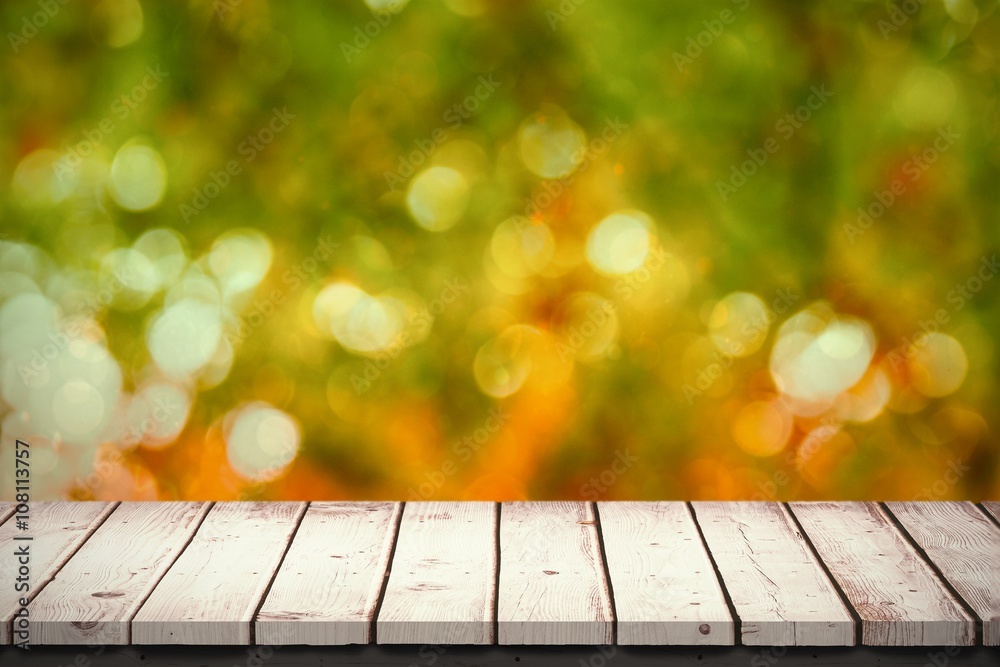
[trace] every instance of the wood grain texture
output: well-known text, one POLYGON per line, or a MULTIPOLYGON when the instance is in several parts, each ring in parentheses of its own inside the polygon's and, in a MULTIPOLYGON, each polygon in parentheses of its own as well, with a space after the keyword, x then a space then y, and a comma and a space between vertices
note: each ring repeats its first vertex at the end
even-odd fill
POLYGON ((963 599, 978 615, 983 625, 983 644, 989 646, 1000 646, 1000 529, 969 502, 887 502, 886 506, 963 599))
POLYGON ((15 508, 15 503, 0 502, 0 525, 2 525, 8 518, 14 514, 15 508))
POLYGON ((162 576, 180 554, 210 507, 210 503, 173 503, 127 502, 121 504, 75 554, 31 604, 31 635, 33 644, 42 645, 124 645, 130 643, 129 628, 131 619, 162 576))
POLYGON ((503 645, 522 644, 583 644, 600 645, 613 643, 613 610, 601 556, 599 538, 592 504, 580 502, 504 502, 501 509, 500 546, 500 576, 498 602, 498 643, 503 645))
POLYGON ((371 626, 388 564, 401 504, 388 502, 339 503, 334 502, 315 502, 310 505, 280 568, 267 598, 256 618, 256 643, 275 646, 293 644, 321 645, 367 644, 371 639, 371 626))
POLYGON ((969 646, 975 644, 975 622, 959 605, 926 563, 892 524, 877 503, 849 502, 839 503, 827 502, 791 503, 792 510, 811 539, 817 551, 862 620, 862 642, 872 646, 969 646))
POLYGON ((854 623, 852 617, 783 506, 772 502, 694 502, 693 506, 696 518, 741 622, 741 643, 753 646, 849 646, 855 643, 854 623))
POLYGON ((306 503, 282 502, 227 502, 216 504, 210 511, 191 542, 158 584, 132 621, 132 644, 250 644, 253 617, 287 547, 293 533, 306 508, 306 503))
POLYGON ((732 645, 734 641, 734 624, 720 584, 687 505, 682 502, 600 502, 597 506, 604 542, 617 622, 617 643, 623 645, 732 645))
MULTIPOLYGON (((777 503, 693 503, 694 513, 683 503, 599 503, 546 503, 504 503, 498 527, 495 503, 414 503, 406 506, 395 554, 389 563, 400 505, 392 503, 221 503, 210 509, 201 503, 31 503, 31 643, 79 645, 147 644, 338 644, 371 642, 373 622, 381 644, 608 644, 617 618, 619 644, 696 645, 731 643, 734 623, 722 595, 728 592, 741 620, 740 640, 747 645, 853 645, 855 623, 809 545, 807 535, 862 620, 863 643, 878 646, 969 646, 975 641, 975 621, 926 560, 931 561, 983 622, 983 642, 998 646, 1000 530, 988 513, 1000 511, 998 503, 793 503, 792 509, 777 503), (611 579, 605 577, 601 535, 611 579), (721 587, 710 559, 722 575, 721 587)), ((13 587, 17 558, 0 558, 0 637, 10 644, 16 602, 13 587)), ((0 502, 0 554, 13 555, 21 533, 13 519, 2 521, 12 504, 0 502)))
POLYGON ((492 644, 495 637, 493 624, 496 594, 496 504, 489 502, 413 502, 405 505, 385 593, 377 620, 377 643, 385 644, 492 644))
POLYGON ((14 520, 7 521, 0 528, 0 590, 0 645, 12 643, 12 621, 18 607, 17 602, 24 593, 15 591, 15 581, 18 564, 14 555, 17 549, 25 544, 29 545, 30 555, 30 588, 27 594, 29 600, 33 600, 44 588, 66 562, 108 516, 114 509, 117 503, 97 502, 31 502, 29 513, 29 530, 19 531, 14 520), (26 536, 32 537, 29 542, 14 539, 26 536))

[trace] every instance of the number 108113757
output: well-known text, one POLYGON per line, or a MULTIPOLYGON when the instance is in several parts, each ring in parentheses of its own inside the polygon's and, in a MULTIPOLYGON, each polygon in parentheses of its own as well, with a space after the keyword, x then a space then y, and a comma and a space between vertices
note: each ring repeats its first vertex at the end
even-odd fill
POLYGON ((15 518, 19 529, 26 530, 29 512, 30 492, 30 444, 24 441, 16 440, 15 449, 14 470, 16 513, 15 518))

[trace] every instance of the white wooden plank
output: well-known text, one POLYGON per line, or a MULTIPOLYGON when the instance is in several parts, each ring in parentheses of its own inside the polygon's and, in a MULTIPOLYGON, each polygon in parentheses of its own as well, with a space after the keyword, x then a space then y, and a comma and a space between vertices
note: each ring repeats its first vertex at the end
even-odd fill
POLYGON ((30 588, 27 599, 33 600, 72 555, 88 538, 115 508, 116 503, 98 502, 54 502, 30 502, 28 531, 18 530, 15 520, 6 521, 0 528, 0 584, 0 645, 12 643, 12 620, 19 607, 18 599, 25 594, 15 590, 16 569, 19 565, 14 557, 15 551, 24 545, 29 545, 30 588), (31 541, 21 541, 14 538, 31 536, 31 541))
POLYGON ((841 503, 826 502, 806 503, 791 503, 792 510, 811 539, 818 553, 862 620, 862 640, 865 645, 880 646, 967 646, 975 643, 975 622, 953 598, 928 565, 897 530, 876 503, 849 502, 841 503))
POLYGON ((227 502, 216 504, 208 514, 191 542, 157 585, 131 623, 132 644, 250 644, 253 616, 286 550, 291 537, 306 508, 306 503, 282 502, 227 502))
POLYGON ((405 505, 385 593, 377 620, 377 643, 382 644, 492 644, 494 636, 493 622, 495 605, 496 550, 496 504, 489 502, 413 502, 405 505))
POLYGON ((887 507, 963 599, 978 615, 983 624, 983 644, 989 646, 1000 646, 1000 529, 969 502, 888 502, 887 507))
POLYGON ((371 642, 370 631, 394 539, 400 504, 388 502, 361 502, 356 503, 318 502, 310 504, 274 581, 269 594, 256 619, 256 643, 275 646, 290 644, 325 645, 363 644, 371 642))
POLYGON ((623 645, 732 645, 734 641, 734 624, 721 587, 687 505, 682 502, 599 502, 597 508, 603 536, 617 622, 617 643, 623 645))
POLYGON ((693 506, 696 518, 741 622, 741 640, 744 645, 803 646, 849 646, 855 643, 854 623, 852 617, 783 506, 772 502, 694 502, 693 506))
POLYGON ((10 517, 14 514, 16 505, 14 503, 0 502, 0 526, 10 517))
POLYGON ((38 645, 124 645, 129 643, 129 626, 131 619, 159 580, 182 551, 210 507, 210 503, 126 502, 120 505, 66 564, 31 604, 31 643, 38 645))
POLYGON ((585 644, 600 645, 613 643, 613 614, 608 585, 605 577, 593 507, 584 502, 504 502, 501 511, 500 546, 500 573, 498 597, 498 643, 503 645, 524 644, 585 644))

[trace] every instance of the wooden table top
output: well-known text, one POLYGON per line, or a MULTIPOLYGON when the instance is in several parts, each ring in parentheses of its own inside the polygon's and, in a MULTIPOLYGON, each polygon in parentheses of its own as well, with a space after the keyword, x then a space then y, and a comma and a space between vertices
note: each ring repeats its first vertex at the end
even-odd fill
POLYGON ((0 645, 29 641, 31 645, 340 645, 344 644, 758 646, 999 646, 1000 634, 1000 503, 938 502, 840 503, 692 502, 311 502, 32 502, 25 522, 13 503, 0 503, 0 645), (14 590, 20 566, 15 554, 28 548, 29 592, 14 590), (21 596, 28 601, 25 621, 21 596))

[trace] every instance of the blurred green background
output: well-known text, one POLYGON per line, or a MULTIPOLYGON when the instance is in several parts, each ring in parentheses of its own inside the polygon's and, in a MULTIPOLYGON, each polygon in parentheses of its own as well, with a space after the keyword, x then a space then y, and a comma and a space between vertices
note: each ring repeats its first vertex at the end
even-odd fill
POLYGON ((32 443, 33 497, 122 499, 339 498, 931 499, 1000 497, 998 370, 1000 198, 1000 15, 996 0, 935 0, 898 2, 422 0, 148 2, 43 0, 0 5, 5 42, 0 67, 0 414, 2 421, 0 497, 13 497, 13 439, 32 443))

